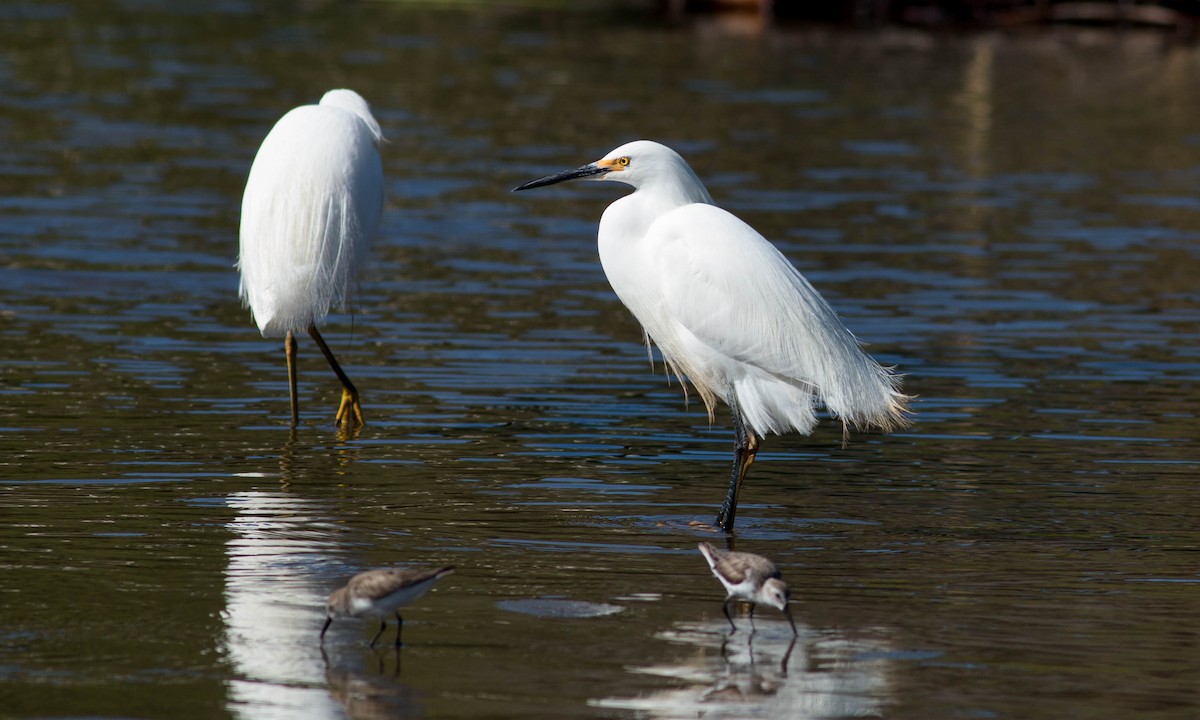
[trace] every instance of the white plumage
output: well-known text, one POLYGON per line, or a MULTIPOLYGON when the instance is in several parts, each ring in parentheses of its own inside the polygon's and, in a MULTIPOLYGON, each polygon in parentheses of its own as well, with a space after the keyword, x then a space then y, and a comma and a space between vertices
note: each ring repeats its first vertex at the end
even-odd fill
POLYGON ((739 488, 763 434, 793 431, 807 434, 814 428, 821 403, 849 427, 893 429, 904 424, 908 398, 899 391, 900 378, 868 356, 823 298, 769 241, 735 216, 713 205, 711 196, 686 162, 674 150, 644 139, 623 145, 595 163, 524 184, 519 190, 580 178, 618 181, 634 187, 636 191, 611 203, 601 218, 598 236, 599 256, 606 275, 618 297, 640 322, 649 340, 658 345, 672 372, 692 382, 712 418, 717 400, 726 402, 732 410, 738 442, 730 491, 717 522, 727 530, 732 529, 739 488))
POLYGON ((343 402, 337 417, 339 424, 363 423, 355 391, 315 328, 333 307, 342 305, 348 296, 378 229, 383 201, 383 172, 378 147, 384 137, 365 100, 352 90, 339 89, 326 92, 319 104, 297 107, 281 117, 264 140, 251 167, 243 199, 238 266, 241 272, 240 297, 251 310, 263 337, 286 337, 294 425, 299 418, 295 393, 294 332, 307 331, 313 336, 344 385, 343 402))

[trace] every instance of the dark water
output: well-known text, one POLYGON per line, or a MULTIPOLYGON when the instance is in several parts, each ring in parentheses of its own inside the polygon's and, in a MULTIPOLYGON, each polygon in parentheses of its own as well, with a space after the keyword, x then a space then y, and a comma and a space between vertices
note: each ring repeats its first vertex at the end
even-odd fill
POLYGON ((784 28, 759 32, 746 20, 668 25, 636 12, 461 8, 381 3, 377 3, 17 2, 0 7, 0 433, 0 715, 8 717, 593 717, 1194 718, 1200 715, 1200 450, 1196 441, 1200 372, 1200 51, 1151 34, 1086 31, 957 37, 784 28), (906 433, 842 437, 832 422, 810 437, 770 438, 744 492, 736 547, 772 556, 792 583, 798 642, 776 612, 759 612, 756 633, 726 634, 719 587, 694 548, 721 500, 732 434, 648 365, 637 326, 610 293, 595 256, 595 222, 617 188, 586 186, 510 195, 515 183, 598 158, 617 144, 644 135, 683 151, 717 198, 781 245, 879 358, 906 371, 918 421, 906 433), (335 315, 324 332, 361 388, 369 427, 349 438, 330 427, 339 390, 311 344, 302 342, 302 427, 289 434, 282 348, 261 339, 236 298, 235 253, 241 189, 256 147, 279 114, 343 85, 368 97, 391 143, 383 149, 388 197, 381 238, 352 313, 335 315), (396 563, 455 563, 459 569, 406 614, 404 650, 368 650, 372 622, 337 622, 319 651, 323 597, 357 570, 396 563))

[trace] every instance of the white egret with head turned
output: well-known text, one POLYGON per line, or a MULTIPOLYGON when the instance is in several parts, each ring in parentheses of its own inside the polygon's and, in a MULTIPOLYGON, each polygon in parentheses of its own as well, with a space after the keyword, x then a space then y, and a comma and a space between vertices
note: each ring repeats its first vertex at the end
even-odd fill
POLYGON ((306 331, 313 338, 342 384, 344 393, 334 421, 345 428, 363 425, 359 394, 316 328, 333 306, 343 305, 378 230, 383 202, 383 177, 379 146, 384 137, 365 100, 352 90, 340 89, 327 92, 318 105, 299 106, 285 114, 266 136, 253 162, 243 196, 238 267, 241 274, 240 297, 251 310, 263 337, 284 337, 293 427, 298 423, 298 411, 295 332, 306 331))
POLYGON ((690 166, 673 149, 644 139, 617 148, 598 161, 523 184, 513 190, 523 190, 575 179, 607 180, 631 185, 636 191, 613 202, 603 213, 598 232, 599 255, 605 274, 618 297, 642 325, 648 342, 657 343, 670 372, 691 382, 705 404, 711 422, 716 401, 724 401, 731 408, 736 438, 734 464, 728 493, 715 523, 732 532, 741 485, 766 433, 811 432, 817 422, 816 412, 820 403, 846 427, 892 429, 905 424, 908 398, 899 391, 900 378, 866 354, 826 301, 772 244, 743 221, 717 206, 690 166))

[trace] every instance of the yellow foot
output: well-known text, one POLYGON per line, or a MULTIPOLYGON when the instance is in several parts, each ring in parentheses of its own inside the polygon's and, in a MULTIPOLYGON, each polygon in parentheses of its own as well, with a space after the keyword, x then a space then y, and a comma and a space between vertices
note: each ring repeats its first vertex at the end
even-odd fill
POLYGON ((343 388, 343 394, 339 408, 335 418, 335 423, 341 427, 346 428, 363 427, 365 423, 357 392, 348 388, 343 388))

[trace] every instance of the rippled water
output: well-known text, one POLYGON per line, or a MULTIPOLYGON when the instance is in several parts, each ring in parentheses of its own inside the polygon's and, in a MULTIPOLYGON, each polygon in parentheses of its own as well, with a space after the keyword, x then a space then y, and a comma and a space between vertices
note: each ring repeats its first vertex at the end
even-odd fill
POLYGON ((601 717, 1194 718, 1200 711, 1200 498, 1196 434, 1200 373, 1200 51, 1147 34, 1082 31, 960 37, 756 27, 741 18, 666 25, 638 12, 455 8, 387 3, 272 5, 228 3, 15 2, 0 8, 0 327, 4 360, 0 367, 0 715, 19 717, 601 717), (595 225, 615 187, 565 187, 512 196, 515 183, 585 162, 642 135, 683 151, 717 199, 779 243, 883 362, 900 365, 917 400, 914 428, 891 436, 855 435, 845 447, 834 422, 809 437, 769 438, 744 491, 736 547, 772 556, 791 582, 799 639, 767 608, 729 637, 718 586, 694 548, 722 498, 732 434, 649 366, 637 326, 610 293, 595 256, 595 225), (256 147, 279 114, 341 85, 367 96, 391 142, 383 149, 388 197, 381 238, 352 312, 333 316, 324 333, 361 389, 369 427, 352 437, 333 430, 337 384, 310 343, 301 343, 302 427, 290 433, 282 348, 261 339, 236 299, 236 237, 241 189, 256 147), (459 570, 406 612, 404 649, 368 649, 372 622, 337 622, 320 650, 323 597, 357 570, 395 563, 455 563, 459 570))

